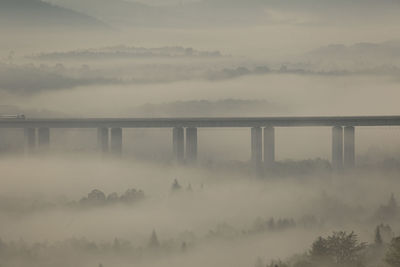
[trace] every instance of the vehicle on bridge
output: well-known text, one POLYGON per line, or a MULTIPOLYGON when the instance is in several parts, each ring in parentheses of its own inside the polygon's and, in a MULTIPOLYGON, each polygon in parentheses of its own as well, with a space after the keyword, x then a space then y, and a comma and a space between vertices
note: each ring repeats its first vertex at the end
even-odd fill
POLYGON ((0 115, 0 120, 5 120, 9 119, 16 120, 14 119, 25 120, 26 118, 27 117, 23 114, 16 114, 14 115, 0 115))

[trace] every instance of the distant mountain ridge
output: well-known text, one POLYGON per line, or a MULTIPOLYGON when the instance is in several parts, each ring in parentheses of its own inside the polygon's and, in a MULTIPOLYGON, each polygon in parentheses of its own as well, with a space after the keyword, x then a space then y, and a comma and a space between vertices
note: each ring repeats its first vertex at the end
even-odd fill
POLYGON ((379 57, 382 60, 393 60, 400 59, 400 40, 393 40, 380 43, 371 43, 365 42, 352 45, 348 46, 341 44, 332 44, 327 46, 321 47, 308 53, 307 56, 318 59, 327 59, 331 58, 338 59, 374 59, 379 57))
POLYGON ((227 5, 224 3, 220 6, 216 6, 207 2, 192 2, 174 5, 154 6, 133 1, 113 0, 44 0, 61 6, 88 14, 112 25, 126 27, 124 26, 165 27, 209 26, 227 25, 230 26, 240 25, 266 19, 265 13, 252 5, 227 5))
POLYGON ((51 27, 57 26, 74 27, 96 27, 94 28, 108 27, 104 23, 94 18, 76 11, 70 10, 66 8, 47 3, 40 0, 0 0, 0 22, 8 25, 6 26, 16 26, 33 27, 37 26, 44 27, 44 26, 51 27))
POLYGON ((345 17, 347 22, 357 18, 363 20, 365 15, 379 17, 383 14, 387 15, 397 15, 400 10, 400 0, 300 0, 207 0, 184 2, 180 4, 159 5, 155 6, 132 0, 128 1, 120 0, 43 0, 71 9, 88 14, 117 27, 143 26, 148 27, 170 27, 211 26, 227 26, 231 27, 261 23, 277 22, 272 15, 277 10, 291 18, 293 12, 301 15, 306 14, 314 16, 322 20, 329 19, 337 23, 337 16, 345 17))

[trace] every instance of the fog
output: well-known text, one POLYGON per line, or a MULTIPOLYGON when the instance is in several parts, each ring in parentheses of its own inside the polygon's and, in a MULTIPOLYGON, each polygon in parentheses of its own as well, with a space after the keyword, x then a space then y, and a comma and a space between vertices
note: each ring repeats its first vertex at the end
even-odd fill
MULTIPOLYGON (((2 176, 1 234, 3 242, 23 240, 25 249, 32 250, 33 255, 26 255, 21 250, 19 261, 27 261, 33 256, 33 265, 50 266, 55 262, 63 266, 73 265, 92 266, 97 264, 127 266, 135 265, 144 266, 165 262, 174 266, 195 265, 223 266, 228 265, 238 266, 251 265, 259 256, 267 260, 287 257, 295 253, 303 253, 318 235, 328 234, 333 229, 355 230, 363 241, 373 242, 375 224, 380 223, 380 218, 375 217, 381 205, 386 205, 392 191, 398 186, 397 173, 368 172, 362 171, 345 176, 323 173, 313 176, 279 177, 262 180, 252 175, 240 174, 228 171, 218 172, 196 168, 178 168, 156 164, 135 162, 130 160, 117 161, 93 158, 72 159, 64 157, 59 159, 3 159, 1 165, 3 173, 8 174, 2 176), (143 190, 145 198, 130 203, 120 202, 110 204, 94 203, 85 205, 79 200, 95 188, 108 194, 114 192, 120 194, 131 188, 143 190), (275 228, 260 228, 259 224, 263 221, 267 222, 270 218, 281 219, 293 219, 296 223, 275 228), (150 235, 155 229, 161 247, 156 249, 148 247, 150 235), (115 248, 115 239, 130 241, 128 247, 115 248), (183 188, 175 192, 170 189, 175 178, 183 188), (188 246, 186 251, 182 252, 181 243, 186 242, 188 246), (30 247, 37 242, 44 243, 40 248, 30 247), (87 247, 94 241, 99 250, 87 247), (69 258, 70 253, 78 253, 79 257, 69 258), (56 260, 53 253, 59 255, 56 260), (191 184, 191 190, 186 189, 191 184)), ((388 219, 394 231, 399 231, 397 220, 388 219)))
MULTIPOLYGON (((398 267, 400 240, 399 176, 400 156, 399 126, 355 127, 355 168, 337 170, 332 162, 332 127, 275 127, 275 163, 261 168, 251 161, 251 128, 198 128, 198 161, 174 160, 171 128, 123 128, 122 152, 119 156, 99 150, 97 129, 50 129, 50 147, 29 146, 23 129, 0 128, 0 266, 167 266, 344 267, 398 267)), ((399 115, 400 45, 398 31, 400 6, 398 1, 305 1, 145 0, 0 0, 0 123, 11 119, 3 115, 24 115, 26 119, 39 118, 117 118, 333 116, 399 115)))

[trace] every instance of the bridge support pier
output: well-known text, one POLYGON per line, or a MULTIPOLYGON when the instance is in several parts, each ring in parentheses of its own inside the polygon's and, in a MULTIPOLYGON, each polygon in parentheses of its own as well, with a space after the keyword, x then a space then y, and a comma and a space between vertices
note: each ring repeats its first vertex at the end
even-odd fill
POLYGON ((33 153, 36 147, 36 129, 34 128, 25 128, 24 130, 25 148, 25 152, 29 154, 33 153))
POLYGON ((197 128, 196 128, 190 127, 192 128, 186 128, 186 158, 188 162, 195 162, 197 159, 198 147, 198 143, 197 139, 198 135, 197 128))
POLYGON ((343 127, 341 126, 334 126, 332 129, 332 165, 333 169, 337 170, 341 170, 343 167, 343 127))
POLYGON ((111 131, 111 153, 116 156, 122 156, 122 128, 112 128, 111 131))
POLYGON ((48 128, 39 128, 38 131, 38 144, 40 149, 43 150, 48 150, 50 145, 50 129, 48 128))
POLYGON ((179 162, 182 162, 184 158, 184 128, 180 127, 176 127, 174 128, 173 129, 173 151, 174 159, 179 162))
POLYGON ((98 128, 97 131, 97 144, 98 150, 102 152, 103 153, 107 153, 109 149, 109 129, 104 127, 102 128, 98 128))
POLYGON ((254 163, 258 165, 259 164, 262 162, 262 128, 260 127, 253 127, 251 130, 251 161, 254 163))
POLYGON ((347 169, 351 169, 355 167, 355 128, 352 126, 348 126, 344 128, 344 167, 347 169))
POLYGON ((275 128, 270 126, 265 128, 264 129, 264 163, 267 167, 272 166, 275 162, 275 128))

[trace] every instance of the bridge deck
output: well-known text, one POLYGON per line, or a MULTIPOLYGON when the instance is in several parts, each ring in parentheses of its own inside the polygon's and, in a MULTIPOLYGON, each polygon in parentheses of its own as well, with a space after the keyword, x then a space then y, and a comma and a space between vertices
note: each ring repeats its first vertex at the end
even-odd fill
POLYGON ((214 117, 208 118, 204 117, 192 118, 81 118, 59 119, 0 119, 0 128, 37 128, 41 127, 54 128, 98 128, 102 127, 141 128, 161 128, 184 127, 202 127, 206 128, 217 127, 261 127, 265 126, 288 127, 332 126, 338 125, 341 126, 400 126, 400 116, 337 116, 327 117, 316 116, 312 117, 214 117))

